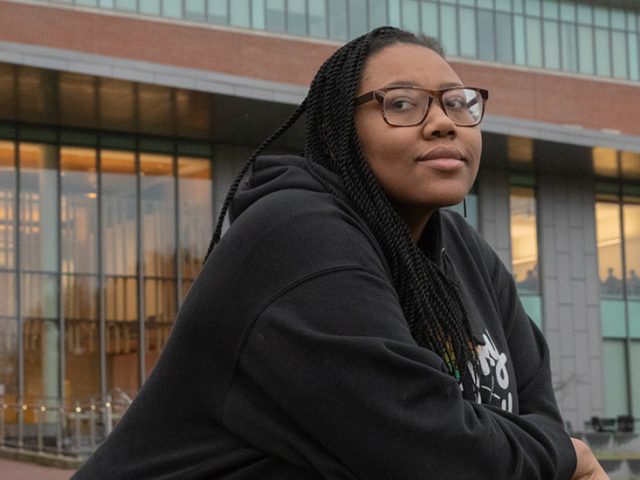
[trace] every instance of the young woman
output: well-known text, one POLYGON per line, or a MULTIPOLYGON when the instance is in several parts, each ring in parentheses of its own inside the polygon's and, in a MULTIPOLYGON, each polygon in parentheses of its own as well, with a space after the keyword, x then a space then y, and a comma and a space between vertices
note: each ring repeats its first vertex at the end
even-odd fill
POLYGON ((250 479, 607 479, 588 447, 566 435, 552 392, 548 354, 544 338, 522 309, 511 274, 463 218, 440 208, 461 202, 476 178, 481 152, 480 124, 488 97, 487 90, 464 85, 434 40, 384 26, 341 47, 319 70, 301 107, 260 150, 306 114, 305 156, 252 156, 229 192, 220 219, 230 210, 231 226, 222 238, 220 220, 205 266, 179 313, 170 341, 150 378, 117 428, 74 478, 78 479, 209 478, 250 479))

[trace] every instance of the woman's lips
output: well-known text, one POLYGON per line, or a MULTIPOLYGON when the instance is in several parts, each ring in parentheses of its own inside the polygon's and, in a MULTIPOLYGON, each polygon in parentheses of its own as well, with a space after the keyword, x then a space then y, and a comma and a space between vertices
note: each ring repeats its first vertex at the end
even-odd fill
POLYGON ((459 168, 464 164, 465 160, 463 156, 459 150, 453 147, 437 147, 418 157, 418 162, 427 162, 430 167, 445 171, 451 171, 459 168))

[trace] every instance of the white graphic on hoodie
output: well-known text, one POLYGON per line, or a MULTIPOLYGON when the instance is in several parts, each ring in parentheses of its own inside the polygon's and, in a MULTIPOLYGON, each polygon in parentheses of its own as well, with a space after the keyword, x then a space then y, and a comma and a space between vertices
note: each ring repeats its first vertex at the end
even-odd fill
POLYGON ((481 346, 478 356, 482 374, 481 378, 477 378, 473 369, 470 369, 474 382, 478 388, 478 395, 476 399, 478 403, 497 405, 504 410, 511 412, 513 411, 513 401, 512 394, 509 390, 510 379, 507 367, 507 355, 503 352, 499 351, 487 329, 483 335, 485 345, 481 346))

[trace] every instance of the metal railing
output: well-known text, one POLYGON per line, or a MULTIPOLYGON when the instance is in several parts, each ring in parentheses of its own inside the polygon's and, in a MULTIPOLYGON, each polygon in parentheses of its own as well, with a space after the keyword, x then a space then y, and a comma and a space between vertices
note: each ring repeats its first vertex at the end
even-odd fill
POLYGON ((40 454, 50 454, 78 458, 88 457, 105 438, 109 435, 132 401, 124 394, 115 395, 108 395, 101 402, 90 399, 86 401, 59 401, 43 400, 39 402, 10 402, 4 397, 0 397, 0 448, 8 448, 31 451, 40 454))

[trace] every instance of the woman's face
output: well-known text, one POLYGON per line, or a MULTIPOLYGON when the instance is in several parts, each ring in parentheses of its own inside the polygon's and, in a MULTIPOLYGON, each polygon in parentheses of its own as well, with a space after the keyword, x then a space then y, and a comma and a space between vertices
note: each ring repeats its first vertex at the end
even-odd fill
MULTIPOLYGON (((430 215, 438 208, 459 203, 470 190, 478 170, 482 145, 480 128, 456 126, 444 113, 438 101, 434 99, 424 120, 419 125, 404 127, 392 126, 386 123, 382 115, 382 106, 375 100, 356 106, 355 125, 364 155, 373 173, 399 214, 408 224, 414 239, 419 237, 430 215)), ((430 90, 437 90, 453 86, 463 85, 459 77, 445 60, 431 49, 418 45, 401 43, 389 46, 371 56, 365 63, 357 95, 397 84, 409 85, 430 90)))

